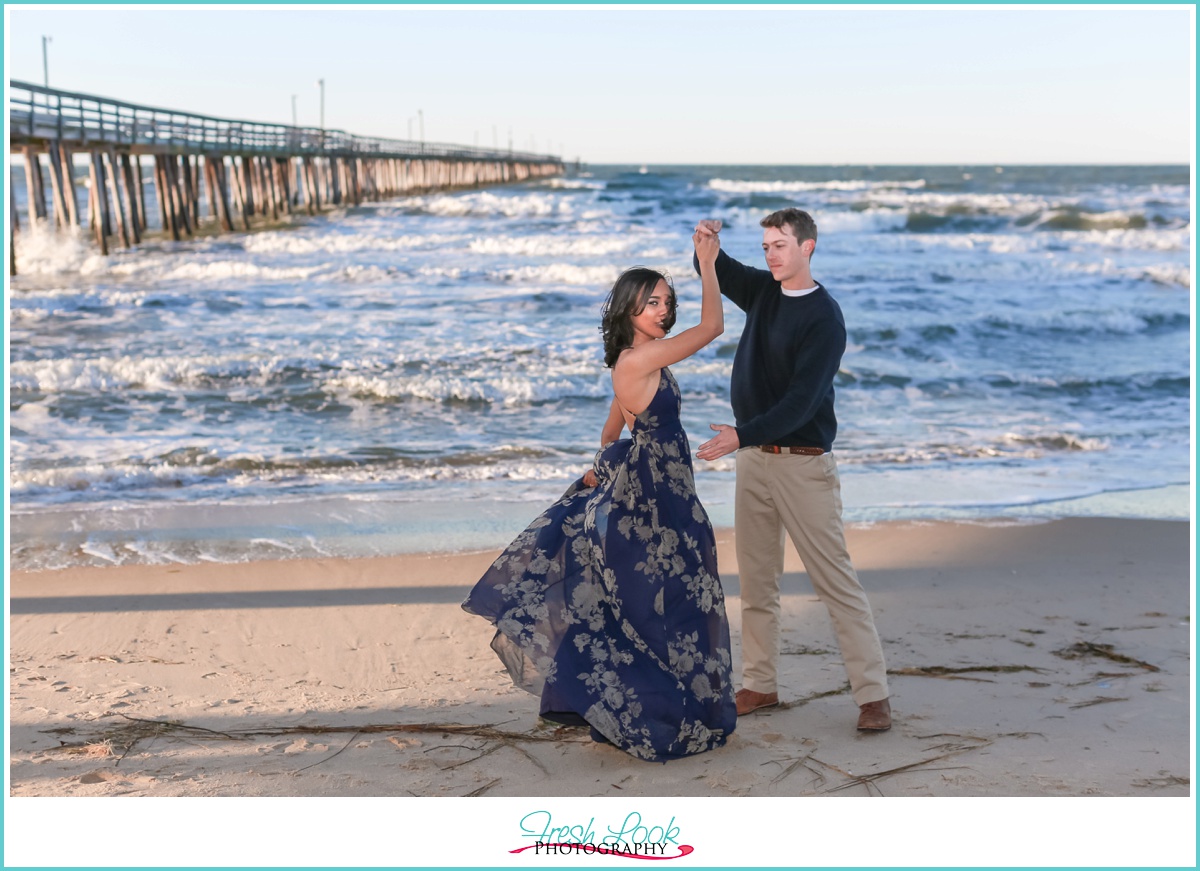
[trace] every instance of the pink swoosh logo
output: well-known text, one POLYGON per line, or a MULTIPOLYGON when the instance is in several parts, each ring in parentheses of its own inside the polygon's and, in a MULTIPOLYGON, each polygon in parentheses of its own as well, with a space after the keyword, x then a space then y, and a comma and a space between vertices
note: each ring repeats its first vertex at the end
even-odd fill
POLYGON ((557 844, 543 844, 531 845, 509 851, 514 854, 539 847, 572 848, 579 848, 576 852, 583 854, 591 853, 647 860, 665 860, 682 858, 692 853, 695 849, 688 845, 679 845, 679 855, 669 856, 665 855, 659 856, 646 855, 615 850, 602 846, 595 846, 594 851, 584 851, 581 844, 559 843, 557 844))

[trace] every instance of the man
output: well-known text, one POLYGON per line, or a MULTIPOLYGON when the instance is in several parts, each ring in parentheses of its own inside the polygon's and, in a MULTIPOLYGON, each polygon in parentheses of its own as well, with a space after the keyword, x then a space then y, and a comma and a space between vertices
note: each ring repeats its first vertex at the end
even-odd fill
MULTIPOLYGON (((735 694, 739 716, 778 704, 777 681, 780 610, 779 583, 783 568, 785 530, 791 538, 819 597, 829 612, 859 712, 858 730, 886 731, 892 724, 883 654, 867 598, 850 561, 844 539, 839 475, 831 450, 836 431, 833 382, 845 349, 846 333, 840 306, 811 275, 810 262, 817 240, 817 228, 810 214, 790 207, 763 218, 763 247, 769 271, 747 267, 720 251, 715 266, 722 293, 746 313, 746 323, 734 358, 730 396, 737 426, 712 424, 717 435, 700 446, 696 456, 709 462, 737 450, 735 515, 736 549, 741 579, 743 688, 735 694)), ((705 219, 696 230, 717 235, 722 222, 705 219)))

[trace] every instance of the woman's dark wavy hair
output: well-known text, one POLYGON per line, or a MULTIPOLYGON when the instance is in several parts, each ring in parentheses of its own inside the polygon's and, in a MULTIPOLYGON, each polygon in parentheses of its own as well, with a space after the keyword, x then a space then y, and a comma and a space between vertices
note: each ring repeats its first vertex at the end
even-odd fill
POLYGON ((632 346, 634 333, 631 318, 642 313, 648 300, 659 281, 664 281, 670 289, 669 311, 663 322, 664 330, 668 333, 676 321, 675 300, 675 291, 669 276, 665 273, 644 267, 633 267, 626 270, 618 277, 604 304, 600 329, 603 337, 606 367, 612 367, 623 350, 632 346))

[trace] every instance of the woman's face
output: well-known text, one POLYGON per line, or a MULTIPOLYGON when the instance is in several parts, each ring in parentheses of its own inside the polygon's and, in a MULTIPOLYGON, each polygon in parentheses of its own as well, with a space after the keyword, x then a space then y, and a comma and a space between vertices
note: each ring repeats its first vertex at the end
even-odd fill
POLYGON ((658 339, 666 336, 667 330, 662 323, 673 313, 675 303, 674 296, 668 284, 660 279, 647 300, 641 313, 630 316, 634 332, 634 345, 652 339, 658 339))

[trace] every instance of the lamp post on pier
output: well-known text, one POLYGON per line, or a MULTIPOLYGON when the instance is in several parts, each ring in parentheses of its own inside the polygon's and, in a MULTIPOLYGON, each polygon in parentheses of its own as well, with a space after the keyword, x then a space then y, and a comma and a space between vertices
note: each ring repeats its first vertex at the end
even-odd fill
POLYGON ((423 154, 425 143, 425 137, 423 123, 423 111, 418 108, 418 115, 420 136, 421 148, 423 154))
POLYGON ((325 81, 322 77, 316 83, 320 90, 320 148, 324 152, 325 144, 325 81))
POLYGON ((48 43, 52 41, 52 37, 44 35, 41 37, 42 41, 43 64, 44 70, 44 86, 48 88, 49 86, 48 71, 48 43))
MULTIPOLYGON (((294 148, 298 145, 300 138, 298 127, 297 108, 297 95, 292 93, 291 97, 292 119, 292 130, 289 134, 289 139, 292 147, 294 148)), ((293 197, 293 205, 297 202, 302 181, 300 168, 297 165, 296 172, 296 188, 293 197)))

